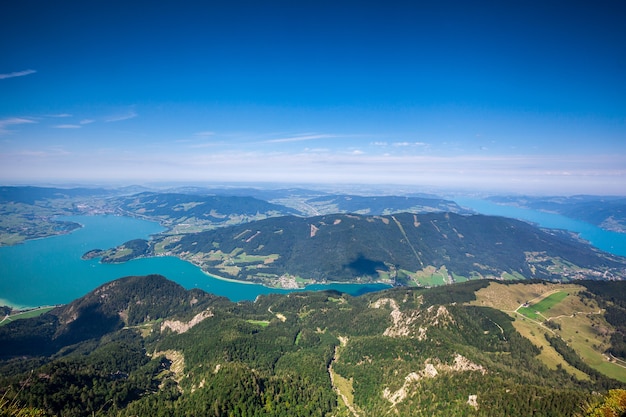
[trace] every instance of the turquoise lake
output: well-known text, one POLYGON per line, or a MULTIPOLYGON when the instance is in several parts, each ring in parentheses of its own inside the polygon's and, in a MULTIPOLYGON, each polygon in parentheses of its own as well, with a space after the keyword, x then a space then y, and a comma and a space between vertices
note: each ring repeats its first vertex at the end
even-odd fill
MULTIPOLYGON (((84 226, 69 234, 28 241, 19 245, 0 248, 0 305, 9 305, 17 307, 31 307, 67 303, 87 293, 102 284, 121 277, 133 275, 161 274, 188 289, 198 288, 211 293, 227 297, 233 301, 253 300, 260 294, 289 292, 253 284, 242 284, 213 278, 192 264, 174 257, 159 257, 138 259, 120 264, 101 264, 98 259, 82 260, 81 256, 90 249, 106 249, 136 238, 146 238, 164 230, 158 223, 121 216, 69 216, 61 219, 78 223, 84 226)), ((331 284, 307 286, 306 290, 332 289, 356 295, 389 287, 382 284, 331 284)))
POLYGON ((589 242, 594 246, 606 252, 622 256, 626 256, 626 234, 622 233, 607 231, 591 224, 581 221, 572 219, 558 214, 526 209, 518 207, 498 204, 484 200, 461 198, 455 198, 454 201, 461 206, 468 208, 482 214, 503 216, 527 221, 538 225, 542 227, 566 230, 577 233, 583 239, 589 242))
MULTIPOLYGON (((289 292, 253 284, 244 284, 216 279, 204 273, 192 264, 174 257, 160 257, 139 259, 120 264, 101 264, 98 259, 82 260, 81 255, 94 248, 104 249, 116 246, 134 238, 146 238, 164 230, 160 225, 154 222, 119 216, 71 216, 62 219, 79 223, 84 226, 69 234, 30 241, 14 246, 0 248, 0 305, 6 304, 19 307, 29 307, 67 303, 87 293, 103 283, 122 277, 132 275, 161 274, 187 288, 197 288, 219 295, 225 296, 234 301, 253 300, 260 294, 289 292)), ((578 233, 581 237, 600 249, 617 255, 626 256, 626 234, 607 231, 587 223, 555 214, 495 204, 487 201, 460 198, 455 200, 461 205, 483 214, 506 216, 529 221, 544 227, 562 229, 578 233)), ((389 288, 381 284, 331 284, 308 286, 306 290, 334 289, 354 295, 389 288)))

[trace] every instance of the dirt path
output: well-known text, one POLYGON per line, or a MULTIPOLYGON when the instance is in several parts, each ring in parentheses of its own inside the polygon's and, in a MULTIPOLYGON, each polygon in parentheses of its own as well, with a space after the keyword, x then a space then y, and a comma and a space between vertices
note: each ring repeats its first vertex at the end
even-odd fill
POLYGON ((616 365, 626 369, 626 362, 623 360, 614 356, 613 354, 609 353, 610 354, 606 356, 606 359, 610 362, 616 365))
POLYGON ((561 315, 547 318, 547 320, 557 319, 562 318, 573 318, 577 315, 598 315, 603 313, 603 312, 602 308, 596 312, 575 312, 569 315, 561 315))
POLYGON ((489 319, 492 323, 498 327, 501 332, 501 333, 504 337, 504 330, 498 323, 493 320, 489 319))
MULTIPOLYGON (((519 305, 512 313, 520 316, 520 317, 533 323, 545 330, 548 331, 554 335, 556 335, 555 331, 546 326, 541 322, 526 316, 518 311, 521 308, 528 308, 534 300, 540 300, 558 291, 559 290, 553 290, 555 291, 550 291, 532 299, 519 305)), ((537 313, 540 315, 547 320, 547 318, 541 314, 537 313)))

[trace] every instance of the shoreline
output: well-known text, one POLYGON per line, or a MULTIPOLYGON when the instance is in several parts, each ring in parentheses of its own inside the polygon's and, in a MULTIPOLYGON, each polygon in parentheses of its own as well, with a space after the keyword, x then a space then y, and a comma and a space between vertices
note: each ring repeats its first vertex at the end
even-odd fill
POLYGON ((84 227, 84 225, 77 222, 70 222, 78 225, 79 226, 71 230, 62 231, 60 232, 51 234, 46 236, 30 237, 26 237, 18 242, 11 244, 0 244, 0 248, 7 247, 11 247, 25 244, 31 241, 35 241, 45 239, 47 239, 70 234, 84 227))
POLYGON ((0 306, 6 306, 12 308, 10 309, 21 310, 31 308, 36 308, 34 307, 30 307, 22 305, 19 305, 12 302, 7 299, 0 298, 0 306))
MULTIPOLYGON (((242 281, 230 278, 227 278, 212 274, 203 270, 202 268, 195 264, 191 262, 181 258, 175 257, 182 260, 190 263, 194 266, 198 268, 203 274, 211 278, 223 281, 240 284, 253 285, 258 285, 273 289, 282 289, 277 287, 269 287, 259 283, 247 281, 242 281)), ((174 255, 169 255, 172 256, 174 255)))
MULTIPOLYGON (((308 284, 303 287, 293 288, 276 287, 267 285, 261 283, 246 281, 242 281, 230 278, 223 277, 209 273, 203 270, 198 266, 190 262, 201 270, 201 272, 211 278, 236 284, 257 285, 270 289, 289 291, 306 291, 307 287, 314 286, 348 285, 384 285, 389 287, 387 288, 393 288, 393 285, 385 282, 378 281, 374 281, 366 283, 358 282, 325 281, 324 283, 316 282, 308 284)), ((179 258, 177 258, 183 260, 185 259, 179 258)), ((316 291, 315 289, 310 291, 316 291)))
POLYGON ((52 308, 60 306, 65 304, 48 305, 30 306, 22 305, 14 303, 7 299, 0 298, 0 306, 6 306, 11 308, 14 312, 20 313, 42 309, 48 308, 52 308))
POLYGON ((185 259, 174 254, 161 254, 157 255, 141 256, 128 260, 156 257, 172 257, 188 263, 199 269, 204 275, 217 280, 238 284, 253 285, 257 285, 274 290, 292 291, 305 290, 311 286, 350 285, 384 285, 391 289, 395 286, 387 282, 379 281, 374 281, 366 283, 360 282, 347 282, 335 281, 315 282, 310 283, 302 287, 292 288, 288 288, 271 286, 261 283, 248 281, 244 281, 231 278, 228 278, 210 273, 206 271, 199 265, 191 260, 185 259))
MULTIPOLYGON (((389 288, 394 288, 392 284, 383 281, 359 282, 325 281, 326 282, 311 282, 302 287, 292 288, 288 288, 268 285, 263 283, 239 280, 232 278, 228 278, 205 271, 201 266, 191 260, 180 257, 174 254, 154 254, 150 255, 143 255, 121 262, 103 262, 106 264, 122 264, 127 262, 131 262, 135 260, 166 257, 171 257, 190 264, 199 270, 204 276, 221 281, 237 284, 252 285, 257 285, 271 290, 292 291, 306 291, 308 287, 313 286, 349 285, 383 285, 389 288)), ((100 259, 99 263, 103 263, 100 259)), ((309 290, 313 292, 317 290, 309 290)), ((95 256, 94 259, 99 257, 95 256)))

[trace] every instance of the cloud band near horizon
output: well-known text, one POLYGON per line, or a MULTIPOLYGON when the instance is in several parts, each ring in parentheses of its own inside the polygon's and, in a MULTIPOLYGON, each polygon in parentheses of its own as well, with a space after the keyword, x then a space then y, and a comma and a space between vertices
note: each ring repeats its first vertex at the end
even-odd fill
POLYGON ((486 156, 476 155, 450 156, 407 156, 337 153, 226 152, 198 153, 183 155, 156 151, 152 152, 128 151, 120 153, 113 148, 90 153, 52 149, 48 152, 0 152, 0 182, 10 182, 26 177, 34 181, 45 179, 63 181, 81 178, 86 182, 110 179, 119 182, 138 183, 154 181, 263 182, 345 184, 390 184, 485 190, 497 192, 515 191, 533 194, 581 194, 624 195, 624 189, 619 185, 626 182, 626 156, 620 155, 563 156, 499 155, 486 156), (28 173, 23 172, 24 165, 32 167, 28 173))

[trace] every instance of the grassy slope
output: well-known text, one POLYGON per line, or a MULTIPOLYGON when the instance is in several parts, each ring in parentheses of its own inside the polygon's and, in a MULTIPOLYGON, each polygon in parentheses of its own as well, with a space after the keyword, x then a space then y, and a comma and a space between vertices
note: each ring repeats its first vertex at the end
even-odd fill
POLYGON ((603 353, 607 346, 612 328, 601 316, 601 312, 597 304, 591 302, 583 303, 577 294, 585 288, 574 284, 534 284, 528 285, 520 284, 506 285, 492 282, 488 287, 477 291, 477 299, 473 304, 493 307, 509 314, 516 319, 513 324, 520 333, 542 349, 540 359, 548 366, 553 369, 560 365, 568 372, 584 380, 586 375, 569 365, 550 345, 545 338, 545 334, 557 334, 571 346, 583 360, 593 368, 619 381, 626 382, 626 368, 607 360, 603 353), (550 329, 543 324, 547 318, 561 326, 561 330, 550 329), (530 308, 518 309, 523 303, 532 300, 530 308), (533 311, 541 311, 541 316, 537 315, 533 311), (525 313, 532 313, 524 318, 525 313))

